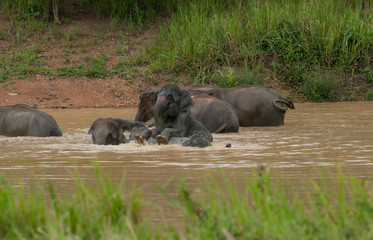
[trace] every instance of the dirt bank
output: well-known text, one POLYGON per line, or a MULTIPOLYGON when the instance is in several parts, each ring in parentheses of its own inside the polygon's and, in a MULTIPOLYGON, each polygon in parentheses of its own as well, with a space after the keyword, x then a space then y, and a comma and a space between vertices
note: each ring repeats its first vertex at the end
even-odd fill
POLYGON ((39 61, 53 72, 53 74, 41 75, 16 73, 5 80, 0 80, 0 105, 26 104, 38 108, 71 108, 94 107, 133 107, 137 106, 140 92, 145 88, 153 83, 164 84, 167 77, 162 74, 147 75, 146 66, 138 66, 128 69, 121 76, 109 74, 103 79, 76 76, 72 77, 58 76, 58 67, 86 64, 89 57, 106 56, 106 66, 109 71, 114 71, 118 62, 136 56, 141 48, 155 37, 159 30, 159 24, 155 24, 146 28, 141 32, 131 33, 124 27, 117 26, 112 27, 109 20, 99 19, 92 15, 84 15, 70 19, 70 22, 60 25, 56 25, 53 31, 48 32, 48 30, 40 35, 25 32, 27 39, 16 42, 16 35, 10 24, 9 19, 0 14, 0 29, 5 37, 0 39, 0 55, 4 56, 9 59, 24 49, 32 47, 38 49, 37 61, 39 61))

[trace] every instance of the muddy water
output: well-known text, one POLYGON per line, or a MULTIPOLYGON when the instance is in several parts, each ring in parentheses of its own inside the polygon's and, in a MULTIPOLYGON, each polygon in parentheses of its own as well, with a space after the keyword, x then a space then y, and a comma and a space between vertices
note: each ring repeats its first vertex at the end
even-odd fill
MULTIPOLYGON (((74 169, 78 169, 80 176, 88 181, 94 181, 93 167, 96 162, 115 179, 121 179, 125 173, 127 184, 137 183, 137 186, 151 186, 155 183, 164 185, 169 181, 177 181, 181 175, 192 182, 208 173, 216 173, 219 166, 230 176, 239 178, 252 173, 252 169, 260 165, 268 166, 280 179, 289 179, 293 182, 318 178, 319 173, 314 166, 323 166, 333 169, 339 164, 345 173, 361 177, 369 178, 373 176, 373 102, 355 102, 351 103, 336 103, 296 104, 296 109, 287 111, 284 127, 261 127, 241 128, 238 133, 222 134, 214 134, 213 146, 205 149, 187 148, 174 145, 164 146, 139 146, 132 142, 116 146, 93 146, 91 137, 87 132, 93 121, 100 117, 119 117, 125 119, 134 119, 136 109, 75 109, 41 110, 53 115, 64 133, 63 137, 42 138, 28 137, 20 137, 12 138, 0 137, 0 174, 5 174, 7 179, 14 182, 27 183, 31 174, 40 179, 52 179, 58 192, 64 194, 73 189, 74 169), (231 148, 225 148, 226 143, 231 143, 231 148)), ((160 194, 155 190, 150 189, 147 194, 157 199, 160 194)))

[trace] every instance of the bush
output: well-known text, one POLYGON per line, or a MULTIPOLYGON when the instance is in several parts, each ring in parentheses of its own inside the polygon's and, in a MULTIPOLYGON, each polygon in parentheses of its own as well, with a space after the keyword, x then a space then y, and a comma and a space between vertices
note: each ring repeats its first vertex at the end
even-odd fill
POLYGON ((363 78, 371 83, 373 83, 373 69, 367 66, 368 67, 362 68, 359 70, 362 78, 363 78))
POLYGON ((246 70, 240 73, 238 73, 232 68, 225 68, 227 69, 217 71, 217 75, 216 73, 214 78, 213 76, 212 82, 216 85, 220 86, 221 87, 231 87, 243 84, 260 85, 267 79, 259 73, 254 71, 250 71, 246 70))
POLYGON ((316 73, 317 74, 312 74, 308 76, 305 80, 303 87, 303 91, 309 101, 319 102, 327 100, 332 100, 331 98, 333 94, 333 90, 334 92, 338 86, 339 81, 336 75, 330 74, 331 73, 326 74, 316 73))
POLYGON ((372 89, 368 89, 365 95, 365 99, 368 100, 373 100, 373 87, 372 89))

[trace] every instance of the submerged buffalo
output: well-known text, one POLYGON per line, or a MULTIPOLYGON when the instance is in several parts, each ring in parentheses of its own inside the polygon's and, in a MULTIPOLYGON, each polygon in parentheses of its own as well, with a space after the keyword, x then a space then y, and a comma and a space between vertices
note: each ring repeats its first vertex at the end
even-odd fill
POLYGON ((283 99, 279 93, 273 89, 265 87, 252 85, 243 84, 235 87, 227 88, 222 88, 209 85, 193 85, 186 88, 192 95, 195 95, 203 93, 225 101, 231 104, 237 111, 240 126, 276 126, 283 125, 284 123, 285 114, 288 108, 294 109, 294 104, 290 101, 283 99))
POLYGON ((48 114, 26 105, 18 104, 20 105, 6 106, 0 106, 0 135, 15 137, 18 136, 35 136, 40 137, 59 136, 63 136, 62 132, 56 122, 54 118, 48 114))

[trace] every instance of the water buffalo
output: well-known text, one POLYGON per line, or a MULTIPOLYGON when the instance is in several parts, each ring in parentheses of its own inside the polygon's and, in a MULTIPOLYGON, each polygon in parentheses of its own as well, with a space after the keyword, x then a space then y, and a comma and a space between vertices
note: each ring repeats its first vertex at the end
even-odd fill
POLYGON ((214 141, 210 133, 201 122, 200 122, 191 114, 190 109, 194 103, 189 93, 181 89, 176 85, 168 85, 163 87, 157 95, 157 100, 154 107, 155 128, 152 135, 156 135, 156 139, 159 144, 167 144, 170 137, 205 137, 210 142, 214 141))
POLYGON ((128 141, 124 135, 122 125, 121 127, 119 119, 108 118, 102 119, 104 118, 100 118, 96 120, 95 120, 92 125, 88 132, 88 134, 92 134, 92 139, 94 144, 103 145, 119 145, 119 144, 128 142, 128 141))
POLYGON ((195 95, 203 93, 225 101, 231 104, 237 111, 240 126, 276 126, 283 125, 286 111, 289 108, 294 109, 293 102, 284 100, 278 92, 273 89, 265 87, 252 85, 243 84, 235 87, 227 88, 222 88, 209 85, 193 85, 186 88, 192 95, 195 95))
MULTIPOLYGON (((215 133, 238 132, 239 128, 239 124, 238 120, 237 111, 228 103, 224 101, 210 96, 205 94, 200 94, 192 97, 194 104, 190 109, 190 110, 194 117, 204 125, 211 133, 215 133)), ((154 87, 147 87, 144 91, 140 96, 140 101, 138 109, 135 120, 146 122, 154 116, 154 107, 157 100, 157 95, 161 89, 154 87)))
POLYGON ((62 132, 56 122, 54 118, 48 114, 26 105, 20 104, 19 105, 7 106, 0 106, 0 135, 10 136, 14 137, 19 136, 34 136, 41 137, 58 136, 62 136, 62 132))

